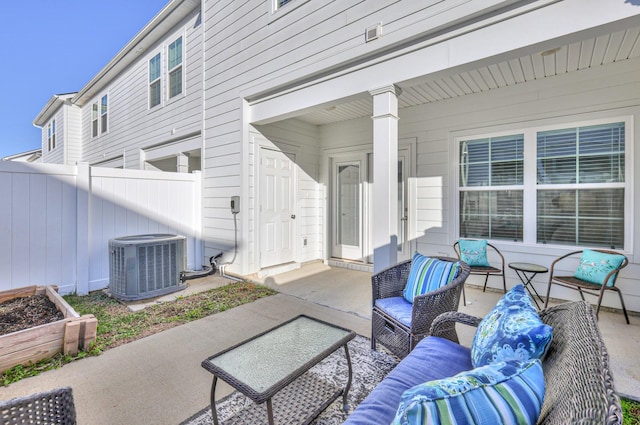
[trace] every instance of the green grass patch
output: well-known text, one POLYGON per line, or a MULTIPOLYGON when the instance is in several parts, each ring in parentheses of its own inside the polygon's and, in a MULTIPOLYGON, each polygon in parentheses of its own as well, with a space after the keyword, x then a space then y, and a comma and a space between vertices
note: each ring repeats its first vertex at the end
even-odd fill
POLYGON ((68 295, 63 298, 81 315, 92 314, 98 319, 96 344, 89 351, 81 352, 76 356, 65 356, 60 354, 28 366, 17 366, 0 374, 0 382, 4 386, 28 377, 35 376, 42 372, 59 368, 66 364, 91 355, 98 355, 103 351, 185 323, 230 309, 277 293, 265 287, 245 282, 240 282, 188 296, 179 296, 173 301, 151 305, 140 311, 132 312, 128 307, 109 297, 100 290, 85 296, 68 295))
POLYGON ((623 413, 623 425, 640 425, 640 403, 625 398, 621 398, 621 401, 623 413))

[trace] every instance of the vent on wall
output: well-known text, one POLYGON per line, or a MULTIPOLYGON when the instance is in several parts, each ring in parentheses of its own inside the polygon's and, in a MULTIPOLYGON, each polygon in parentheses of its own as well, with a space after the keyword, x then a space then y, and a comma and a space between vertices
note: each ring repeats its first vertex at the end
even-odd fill
POLYGON ((365 30, 365 41, 368 42, 372 41, 381 37, 382 33, 382 25, 383 24, 379 23, 377 25, 370 27, 365 30))
POLYGON ((181 283, 180 274, 186 269, 186 238, 182 236, 166 234, 148 234, 114 238, 109 241, 110 265, 110 291, 113 296, 121 300, 128 301, 144 299, 162 295, 186 288, 186 283, 181 283))

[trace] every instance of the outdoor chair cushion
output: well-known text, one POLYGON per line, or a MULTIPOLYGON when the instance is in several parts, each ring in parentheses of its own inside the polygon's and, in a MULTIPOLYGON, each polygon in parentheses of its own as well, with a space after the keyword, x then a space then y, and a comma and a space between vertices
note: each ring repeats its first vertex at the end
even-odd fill
POLYGON ((420 341, 407 357, 402 360, 385 378, 359 405, 349 416, 347 422, 352 425, 390 424, 394 418, 404 391, 422 383, 455 375, 463 371, 472 369, 468 348, 443 338, 430 336, 420 341))
MULTIPOLYGON (((576 271, 573 277, 595 284, 602 285, 608 273, 618 268, 626 258, 622 255, 611 254, 585 249, 582 254, 576 271)), ((612 286, 616 275, 612 275, 607 283, 607 286, 612 286)))
POLYGON ((491 267, 487 257, 487 240, 460 239, 458 242, 461 260, 465 262, 472 267, 491 267))
POLYGON ((540 360, 536 359, 523 362, 514 360, 492 364, 461 373, 455 376, 418 385, 404 392, 395 418, 392 425, 443 424, 535 424, 540 414, 544 398, 545 388, 544 376, 540 360))
POLYGON ((381 310, 408 328, 411 328, 412 313, 413 305, 407 301, 404 297, 390 297, 375 300, 375 305, 381 310))
POLYGON ((404 298, 409 302, 413 302, 414 297, 428 293, 440 288, 452 282, 457 276, 460 269, 460 262, 446 261, 428 257, 417 252, 413 255, 409 273, 403 293, 404 298))
POLYGON ((478 326, 472 342, 471 351, 472 362, 475 368, 497 362, 514 359, 523 361, 542 357, 548 347, 552 337, 552 328, 542 322, 527 292, 522 284, 518 284, 511 289, 500 299, 496 305, 482 320, 478 326))

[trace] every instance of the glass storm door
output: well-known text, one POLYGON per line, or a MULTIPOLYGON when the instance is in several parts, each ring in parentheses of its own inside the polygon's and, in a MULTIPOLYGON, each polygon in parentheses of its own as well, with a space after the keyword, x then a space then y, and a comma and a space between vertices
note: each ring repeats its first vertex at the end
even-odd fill
POLYGON ((363 161, 359 160, 351 161, 335 161, 333 167, 333 211, 332 215, 333 239, 332 256, 334 257, 352 260, 359 260, 363 259, 362 241, 363 225, 362 221, 363 201, 362 191, 363 161))

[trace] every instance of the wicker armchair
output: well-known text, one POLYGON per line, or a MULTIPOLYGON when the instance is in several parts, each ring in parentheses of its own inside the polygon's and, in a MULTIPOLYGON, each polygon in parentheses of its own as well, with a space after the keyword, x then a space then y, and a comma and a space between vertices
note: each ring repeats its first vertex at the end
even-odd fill
POLYGON ((76 425, 76 414, 71 387, 64 387, 44 392, 38 393, 23 397, 16 398, 5 401, 0 401, 0 424, 6 425, 31 424, 76 425))
MULTIPOLYGON (((411 266, 411 260, 407 260, 378 272, 372 276, 372 336, 371 341, 372 349, 376 350, 376 343, 379 342, 400 358, 404 358, 415 346, 419 341, 427 335, 433 319, 442 313, 450 311, 457 311, 462 290, 465 281, 469 275, 470 269, 466 263, 460 261, 461 267, 457 277, 450 283, 440 289, 415 297, 413 301, 410 327, 402 323, 387 312, 375 304, 377 300, 393 297, 401 297, 409 275, 411 266)), ((447 333, 450 339, 457 341, 457 335, 453 324, 447 333)), ((459 261, 458 259, 446 257, 433 257, 442 260, 453 262, 459 261)))
MULTIPOLYGON (((543 322, 553 327, 553 338, 547 353, 542 362, 546 385, 545 398, 537 425, 574 424, 622 424, 622 414, 620 400, 614 388, 613 376, 610 371, 608 353, 597 324, 597 319, 591 305, 583 300, 561 304, 540 312, 540 316, 543 322)), ((447 338, 449 328, 456 323, 477 326, 482 319, 459 312, 445 313, 434 320, 430 335, 447 338)))
POLYGON ((550 276, 547 288, 545 307, 546 310, 549 301, 551 288, 553 284, 573 289, 578 290, 583 301, 584 299, 584 293, 594 295, 598 297, 596 307, 596 318, 598 315, 605 291, 609 290, 617 292, 620 300, 626 323, 630 323, 622 294, 619 288, 614 285, 619 275, 619 271, 628 265, 628 259, 622 254, 615 251, 600 249, 594 249, 593 251, 605 254, 624 256, 624 260, 619 267, 611 271, 602 281, 607 282, 612 279, 612 285, 608 286, 604 284, 595 284, 579 279, 574 276, 558 275, 557 269, 562 269, 561 267, 563 260, 577 259, 578 256, 583 253, 583 250, 574 251, 560 257, 553 261, 550 267, 550 276))

